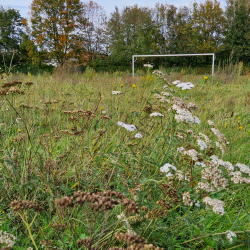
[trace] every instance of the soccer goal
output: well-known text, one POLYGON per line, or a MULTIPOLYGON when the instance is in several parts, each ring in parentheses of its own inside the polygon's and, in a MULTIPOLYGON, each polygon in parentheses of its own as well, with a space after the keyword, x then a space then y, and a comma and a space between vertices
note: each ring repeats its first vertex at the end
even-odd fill
POLYGON ((157 55, 133 55, 132 58, 132 75, 134 78, 134 68, 135 58, 140 57, 171 57, 188 56, 212 56, 212 75, 214 75, 214 65, 215 57, 215 53, 201 53, 197 54, 173 54, 157 55))

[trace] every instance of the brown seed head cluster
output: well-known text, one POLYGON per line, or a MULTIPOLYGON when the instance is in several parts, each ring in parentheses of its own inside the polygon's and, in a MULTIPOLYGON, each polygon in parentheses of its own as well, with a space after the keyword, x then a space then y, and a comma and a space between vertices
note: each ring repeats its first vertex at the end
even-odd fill
POLYGON ((26 82, 25 84, 26 86, 30 86, 34 84, 33 82, 26 82))
POLYGON ((57 199, 55 200, 56 204, 61 207, 72 207, 73 205, 73 197, 69 197, 65 196, 67 197, 63 197, 59 199, 57 199))
POLYGON ((0 91, 0 95, 7 95, 8 93, 9 88, 5 88, 1 90, 0 91))
POLYGON ((29 109, 33 108, 33 107, 27 104, 22 103, 18 106, 20 107, 29 109))
POLYGON ((41 212, 43 209, 40 205, 36 204, 33 202, 28 200, 24 201, 20 201, 14 200, 15 201, 11 202, 11 206, 14 211, 21 211, 31 209, 35 210, 37 212, 41 212))
POLYGON ((121 201, 122 203, 122 204, 125 208, 127 212, 132 213, 139 213, 139 211, 138 204, 134 203, 134 202, 127 198, 125 198, 121 201))
POLYGON ((178 204, 179 202, 179 197, 177 191, 169 185, 167 184, 162 184, 161 187, 166 197, 167 196, 173 204, 178 204))
POLYGON ((56 231, 63 232, 67 229, 67 226, 64 224, 58 223, 53 223, 51 224, 52 228, 54 228, 56 231))
POLYGON ((159 250, 161 249, 152 245, 154 244, 147 244, 147 243, 146 239, 144 239, 137 235, 129 234, 125 234, 119 233, 121 234, 116 234, 115 236, 117 240, 126 242, 128 246, 126 247, 128 248, 122 248, 114 247, 109 250, 121 250, 125 249, 130 250, 159 250))
POLYGON ((2 85, 2 88, 11 87, 18 85, 21 85, 22 83, 23 82, 15 81, 11 81, 13 82, 5 83, 2 85))
POLYGON ((87 249, 91 249, 92 242, 92 238, 84 238, 86 239, 82 239, 77 241, 77 245, 84 245, 87 249))
POLYGON ((90 110, 85 110, 87 111, 81 110, 75 110, 71 111, 63 111, 63 113, 68 114, 78 114, 80 116, 84 116, 82 115, 89 116, 95 117, 94 112, 90 110))

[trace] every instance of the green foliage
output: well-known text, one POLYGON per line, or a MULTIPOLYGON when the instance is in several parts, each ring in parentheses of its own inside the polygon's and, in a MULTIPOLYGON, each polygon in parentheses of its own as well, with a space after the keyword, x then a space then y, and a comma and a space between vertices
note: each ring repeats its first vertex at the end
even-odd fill
MULTIPOLYGON (((177 152, 177 148, 194 149, 198 151, 200 159, 208 164, 211 160, 210 156, 214 154, 224 161, 229 161, 234 165, 239 162, 249 166, 249 116, 249 77, 240 75, 228 85, 223 75, 207 76, 186 75, 173 72, 166 77, 169 84, 178 79, 195 84, 194 89, 182 91, 174 85, 167 87, 168 83, 161 77, 149 74, 142 77, 132 78, 119 72, 112 74, 99 74, 87 67, 85 74, 69 74, 65 70, 46 77, 41 75, 36 76, 12 75, 12 80, 21 80, 23 84, 18 83, 9 88, 9 94, 4 96, 1 87, 0 126, 1 131, 0 172, 0 210, 1 230, 17 236, 14 249, 38 248, 91 249, 76 242, 82 239, 93 239, 92 249, 109 249, 114 246, 127 248, 125 244, 116 239, 115 234, 134 231, 149 242, 165 249, 190 249, 227 248, 240 246, 240 249, 249 249, 249 184, 232 182, 230 172, 220 166, 223 176, 230 184, 226 187, 220 187, 211 193, 203 191, 195 192, 199 181, 205 181, 200 173, 205 169, 196 165, 189 156, 177 152), (166 91, 188 103, 195 102, 200 108, 191 112, 201 120, 201 124, 178 123, 175 119, 176 113, 171 108, 173 103, 161 102, 155 97, 166 91), (107 190, 120 192, 129 200, 130 204, 138 204, 139 210, 134 213, 126 209, 120 198, 112 197, 121 203, 109 210, 94 210, 95 205, 104 199, 102 192, 107 190), (205 205, 202 201, 205 196, 222 200, 225 204, 225 215, 215 214, 211 208, 207 210, 205 205), (212 119, 217 127, 225 136, 230 143, 225 145, 225 154, 214 144, 218 140, 207 123, 207 119, 212 119), (65 206, 63 196, 76 202, 76 191, 99 195, 95 204, 88 200, 82 205, 72 202, 65 206), (171 180, 158 170, 166 163, 172 164, 186 176, 185 180, 178 180, 175 171, 170 171, 175 177, 171 180), (197 143, 201 132, 210 138, 211 146, 202 151, 197 143), (192 199, 200 200, 200 207, 183 204, 183 192, 189 192, 192 199), (32 202, 28 208, 14 210, 13 200, 18 200, 22 206, 27 200, 32 202), (118 121, 136 125, 136 130, 132 132, 118 125, 118 121), (232 243, 226 238, 226 230, 231 230, 237 234, 232 243), (165 117, 150 117, 151 112, 161 112, 165 117), (10 91, 14 88, 25 92, 21 94, 10 91), (121 91, 121 95, 112 95, 112 91, 121 91), (143 138, 134 138, 137 132, 142 134, 143 138), (36 212, 37 205, 44 209, 36 212), (31 81, 35 84, 24 84, 31 81)), ((168 99, 172 100, 172 96, 164 96, 168 99)), ((248 174, 242 173, 248 179, 248 174)))

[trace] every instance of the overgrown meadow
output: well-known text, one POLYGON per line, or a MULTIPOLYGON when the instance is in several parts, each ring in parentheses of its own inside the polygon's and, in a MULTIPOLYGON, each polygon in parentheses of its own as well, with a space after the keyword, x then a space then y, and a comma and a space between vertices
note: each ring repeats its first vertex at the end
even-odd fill
POLYGON ((250 99, 249 76, 217 74, 213 77, 201 75, 167 74, 149 69, 133 78, 128 73, 118 72, 111 74, 106 73, 98 74, 89 68, 84 74, 68 74, 58 71, 52 75, 29 76, 23 75, 13 75, 2 81, 0 93, 0 134, 1 138, 0 159, 0 245, 1 249, 176 249, 250 249, 250 197, 249 193, 250 173, 249 141, 250 129, 250 99))

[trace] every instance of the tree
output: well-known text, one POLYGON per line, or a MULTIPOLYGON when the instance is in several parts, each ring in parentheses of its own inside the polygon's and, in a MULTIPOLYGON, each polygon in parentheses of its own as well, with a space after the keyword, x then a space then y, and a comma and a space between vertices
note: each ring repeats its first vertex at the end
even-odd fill
MULTIPOLYGON (((159 42, 162 37, 158 28, 155 22, 152 18, 150 9, 143 7, 139 7, 136 5, 132 6, 123 8, 122 12, 120 13, 117 7, 115 12, 111 14, 111 17, 108 23, 109 41, 109 52, 111 55, 112 62, 117 65, 125 65, 129 66, 131 63, 131 59, 133 54, 158 54, 160 50, 159 42)), ((139 58, 137 62, 139 62, 139 58)))
POLYGON ((44 55, 48 58, 53 59, 62 64, 71 59, 79 59, 86 51, 81 28, 86 22, 85 18, 83 16, 84 9, 79 0, 33 0, 31 7, 31 16, 32 32, 31 34, 39 48, 45 51, 44 55))
POLYGON ((19 47, 22 41, 22 36, 24 32, 23 28, 25 24, 25 21, 17 10, 9 8, 6 9, 1 6, 0 7, 0 50, 2 54, 1 55, 2 59, 0 63, 0 68, 6 72, 9 72, 11 67, 19 65, 19 60, 20 56, 18 52, 20 51, 19 47))
POLYGON ((107 34, 106 30, 107 26, 107 17, 105 11, 103 7, 92 1, 89 2, 84 4, 84 9, 83 18, 86 19, 86 24, 85 24, 81 27, 83 34, 85 38, 86 50, 87 50, 89 63, 93 61, 96 57, 98 55, 104 54, 106 52, 107 44, 107 34))
POLYGON ((249 1, 239 0, 237 1, 229 1, 228 3, 227 10, 229 27, 228 32, 226 38, 227 52, 233 51, 233 57, 234 61, 239 60, 249 64, 250 56, 250 52, 249 47, 250 49, 250 6, 249 1))

